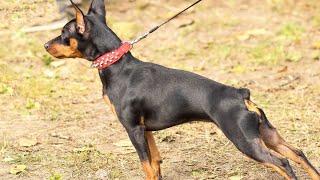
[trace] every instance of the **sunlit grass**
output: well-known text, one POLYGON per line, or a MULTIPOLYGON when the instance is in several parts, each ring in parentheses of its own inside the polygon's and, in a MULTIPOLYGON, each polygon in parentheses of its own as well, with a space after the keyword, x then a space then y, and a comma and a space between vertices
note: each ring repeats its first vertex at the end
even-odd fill
POLYGON ((283 45, 270 42, 266 43, 260 43, 253 48, 254 49, 249 50, 248 54, 251 59, 252 62, 261 65, 274 65, 285 59, 285 54, 284 47, 283 45))
POLYGON ((280 37, 289 39, 295 41, 300 41, 305 30, 302 25, 297 23, 290 22, 285 24, 281 27, 281 28, 278 33, 280 37))

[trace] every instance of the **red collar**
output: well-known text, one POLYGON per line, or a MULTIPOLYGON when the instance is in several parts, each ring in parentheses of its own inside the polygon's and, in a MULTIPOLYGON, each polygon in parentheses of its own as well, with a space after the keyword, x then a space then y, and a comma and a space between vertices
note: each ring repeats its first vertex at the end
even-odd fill
POLYGON ((111 65, 119 60, 125 54, 130 50, 132 46, 130 43, 131 42, 124 42, 118 49, 114 50, 111 52, 109 52, 99 57, 92 63, 91 67, 95 67, 101 70, 111 65))

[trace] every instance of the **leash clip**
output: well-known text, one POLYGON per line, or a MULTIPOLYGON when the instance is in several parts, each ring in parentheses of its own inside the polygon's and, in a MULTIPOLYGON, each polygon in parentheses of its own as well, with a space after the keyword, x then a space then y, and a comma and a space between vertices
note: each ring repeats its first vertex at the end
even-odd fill
POLYGON ((134 45, 133 41, 125 41, 121 44, 128 43, 130 44, 129 51, 133 48, 133 43, 134 45))
POLYGON ((133 47, 133 43, 134 44, 138 42, 147 37, 147 36, 151 33, 147 32, 145 33, 136 39, 132 41, 129 41, 129 42, 133 47))

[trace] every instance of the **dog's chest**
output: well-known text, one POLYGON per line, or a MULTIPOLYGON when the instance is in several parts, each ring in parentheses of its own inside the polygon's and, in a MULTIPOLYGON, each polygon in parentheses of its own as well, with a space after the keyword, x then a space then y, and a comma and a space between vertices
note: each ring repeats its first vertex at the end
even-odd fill
POLYGON ((103 100, 104 99, 106 103, 109 107, 113 114, 118 118, 115 108, 115 107, 110 100, 108 96, 109 95, 104 94, 103 96, 103 100))

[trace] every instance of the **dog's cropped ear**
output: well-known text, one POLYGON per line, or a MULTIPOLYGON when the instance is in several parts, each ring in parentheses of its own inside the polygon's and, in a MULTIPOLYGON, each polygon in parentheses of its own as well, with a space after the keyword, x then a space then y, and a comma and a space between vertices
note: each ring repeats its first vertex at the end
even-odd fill
POLYGON ((93 15, 97 17, 104 23, 106 22, 106 13, 104 0, 93 0, 89 9, 88 14, 89 15, 93 15))
POLYGON ((85 31, 85 24, 84 15, 83 13, 77 5, 71 0, 70 0, 76 12, 76 16, 77 30, 80 34, 83 34, 85 31))

